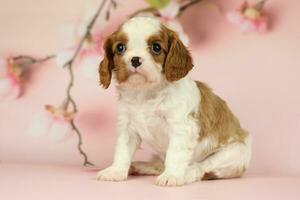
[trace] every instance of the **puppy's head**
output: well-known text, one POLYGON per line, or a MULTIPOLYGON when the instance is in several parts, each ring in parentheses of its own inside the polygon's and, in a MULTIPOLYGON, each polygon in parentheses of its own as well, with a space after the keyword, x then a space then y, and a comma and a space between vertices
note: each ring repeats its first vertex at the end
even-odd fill
POLYGON ((192 69, 193 65, 191 56, 189 52, 180 40, 177 33, 167 28, 163 25, 157 19, 148 17, 137 17, 131 19, 118 28, 119 29, 107 38, 104 45, 105 55, 99 67, 100 81, 104 88, 108 88, 110 84, 113 73, 118 84, 130 89, 139 89, 152 88, 157 86, 166 80, 170 82, 176 81, 184 77, 192 69))

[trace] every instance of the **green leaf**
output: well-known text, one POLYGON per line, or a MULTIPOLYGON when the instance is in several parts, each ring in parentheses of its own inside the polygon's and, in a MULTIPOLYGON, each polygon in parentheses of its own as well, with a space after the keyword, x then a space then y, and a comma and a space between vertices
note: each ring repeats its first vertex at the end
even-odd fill
POLYGON ((148 4, 151 4, 149 5, 155 8, 160 9, 161 9, 167 6, 170 2, 170 0, 145 0, 148 4))

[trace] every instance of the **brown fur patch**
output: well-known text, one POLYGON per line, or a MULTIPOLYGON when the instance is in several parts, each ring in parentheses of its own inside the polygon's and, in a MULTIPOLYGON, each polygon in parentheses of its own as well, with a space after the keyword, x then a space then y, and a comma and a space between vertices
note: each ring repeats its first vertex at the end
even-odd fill
POLYGON ((177 33, 163 26, 162 31, 167 33, 168 35, 168 40, 169 48, 167 56, 165 60, 164 67, 164 72, 168 81, 176 81, 182 78, 187 75, 189 71, 193 68, 193 62, 190 53, 181 41, 177 33))
POLYGON ((223 145, 234 142, 244 142, 246 134, 246 130, 242 129, 238 120, 233 114, 228 107, 225 101, 224 102, 221 98, 214 94, 208 86, 201 82, 195 81, 200 91, 201 95, 200 112, 195 116, 199 122, 201 127, 200 136, 199 140, 203 140, 205 138, 209 137, 216 140, 217 148, 223 145))
POLYGON ((202 180, 210 180, 221 179, 225 179, 238 178, 242 176, 246 169, 246 167, 245 166, 241 166, 241 167, 234 169, 233 170, 231 169, 229 169, 233 171, 230 171, 232 172, 227 174, 229 175, 225 176, 219 177, 216 173, 212 171, 213 172, 206 172, 201 179, 202 180))
POLYGON ((100 64, 99 71, 100 79, 100 83, 105 89, 109 87, 111 80, 112 74, 112 70, 109 63, 108 59, 104 59, 100 64))
POLYGON ((112 70, 116 71, 115 72, 117 81, 120 83, 127 80, 128 76, 128 71, 127 73, 126 65, 123 60, 121 55, 117 54, 115 51, 117 44, 122 42, 126 45, 128 41, 128 39, 126 35, 120 31, 118 30, 111 35, 107 38, 106 39, 104 45, 105 54, 103 59, 100 64, 99 71, 100 79, 100 83, 104 88, 108 88, 110 84, 112 76, 112 70))
POLYGON ((152 36, 147 39, 147 43, 149 47, 149 50, 152 56, 155 61, 155 62, 159 63, 163 66, 165 62, 166 56, 169 50, 168 35, 166 31, 161 31, 157 34, 152 36), (152 52, 151 47, 154 42, 158 43, 161 46, 162 50, 158 55, 157 55, 152 52))
POLYGON ((118 83, 121 83, 127 80, 128 76, 128 72, 126 64, 122 58, 122 56, 120 55, 115 55, 114 60, 114 69, 116 76, 116 81, 117 79, 118 83))
POLYGON ((193 67, 192 58, 189 52, 180 40, 178 34, 175 32, 162 25, 161 30, 158 34, 151 36, 147 41, 149 48, 150 52, 154 58, 155 62, 162 64, 163 68, 163 73, 164 71, 167 81, 176 81, 184 77, 193 67), (155 41, 163 48, 160 54, 156 55, 151 52, 151 46, 155 41))
POLYGON ((206 173, 205 173, 201 179, 202 180, 214 180, 219 178, 212 172, 208 172, 206 173))

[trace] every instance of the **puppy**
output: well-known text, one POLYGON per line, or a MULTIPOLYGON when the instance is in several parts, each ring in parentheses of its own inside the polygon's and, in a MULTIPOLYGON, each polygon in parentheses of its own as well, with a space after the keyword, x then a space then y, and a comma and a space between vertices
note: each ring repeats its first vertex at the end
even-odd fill
POLYGON ((169 29, 160 23, 158 19, 147 17, 135 17, 121 25, 118 30, 107 38, 104 45, 105 55, 99 67, 100 81, 103 88, 108 88, 113 75, 116 80, 118 97, 118 109, 117 128, 118 136, 114 158, 112 165, 97 174, 97 179, 105 181, 121 181, 126 180, 129 174, 140 175, 157 175, 156 184, 160 186, 179 186, 200 180, 232 178, 241 176, 248 166, 251 155, 251 139, 247 132, 241 127, 238 120, 229 109, 224 101, 212 92, 208 86, 201 82, 192 80, 186 75, 193 67, 193 62, 189 52, 179 39, 177 33, 169 29), (132 162, 133 155, 140 145, 142 141, 148 143, 157 153, 157 158, 149 162, 132 162))

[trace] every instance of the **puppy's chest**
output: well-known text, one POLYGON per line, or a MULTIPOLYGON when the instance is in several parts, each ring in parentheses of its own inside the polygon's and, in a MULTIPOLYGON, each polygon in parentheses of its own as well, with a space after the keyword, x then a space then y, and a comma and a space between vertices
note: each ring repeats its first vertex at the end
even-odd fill
POLYGON ((168 111, 163 109, 163 106, 159 105, 155 103, 144 103, 146 104, 137 105, 132 108, 130 112, 129 118, 131 126, 137 133, 141 137, 142 141, 147 143, 157 151, 162 153, 165 152, 168 144, 168 138, 167 128, 168 126, 166 118, 168 111))

